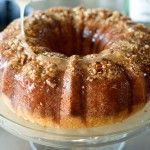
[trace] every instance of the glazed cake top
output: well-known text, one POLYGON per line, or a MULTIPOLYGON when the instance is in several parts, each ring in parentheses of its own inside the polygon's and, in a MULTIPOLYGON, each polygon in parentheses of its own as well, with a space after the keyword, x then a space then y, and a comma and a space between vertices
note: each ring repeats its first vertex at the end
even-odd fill
MULTIPOLYGON (((82 7, 78 7, 73 9, 66 8, 50 9, 43 12, 41 11, 35 12, 25 19, 25 31, 27 44, 33 52, 30 56, 25 53, 25 49, 23 45, 23 41, 17 39, 16 37, 20 32, 20 19, 13 22, 0 34, 2 42, 0 45, 1 52, 1 56, 3 59, 2 63, 7 60, 12 67, 22 74, 29 76, 33 80, 40 77, 46 81, 49 77, 54 77, 58 70, 64 70, 68 68, 67 64, 73 64, 69 66, 69 70, 73 72, 75 64, 79 61, 85 63, 81 63, 88 73, 87 80, 91 81, 92 79, 104 77, 110 78, 115 76, 116 69, 108 60, 116 62, 121 61, 125 64, 127 59, 134 64, 137 63, 142 67, 150 64, 150 31, 142 25, 134 23, 128 18, 120 14, 119 12, 100 9, 86 9, 82 7), (102 63, 98 64, 96 63, 102 60, 102 63), (101 69, 96 69, 98 65, 101 69)), ((133 66, 133 68, 137 65, 133 66)))

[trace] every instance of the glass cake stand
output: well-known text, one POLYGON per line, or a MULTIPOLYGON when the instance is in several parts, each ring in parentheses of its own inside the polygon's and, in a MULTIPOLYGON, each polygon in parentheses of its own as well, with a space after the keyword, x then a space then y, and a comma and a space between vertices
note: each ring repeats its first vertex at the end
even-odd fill
POLYGON ((15 114, 11 112, 3 102, 3 100, 0 100, 0 126, 9 132, 19 137, 27 140, 30 141, 31 147, 35 150, 50 150, 50 149, 54 150, 59 148, 68 149, 89 149, 89 150, 98 148, 98 150, 121 150, 123 147, 125 139, 126 140, 130 139, 130 138, 135 136, 144 131, 150 126, 150 102, 140 111, 136 113, 127 119, 121 122, 113 124, 114 125, 107 125, 100 127, 96 128, 76 129, 59 129, 45 128, 29 122, 21 118, 16 116, 15 114), (123 143, 120 144, 120 142, 123 142, 123 143), (38 144, 33 144, 33 143, 37 143, 38 144))

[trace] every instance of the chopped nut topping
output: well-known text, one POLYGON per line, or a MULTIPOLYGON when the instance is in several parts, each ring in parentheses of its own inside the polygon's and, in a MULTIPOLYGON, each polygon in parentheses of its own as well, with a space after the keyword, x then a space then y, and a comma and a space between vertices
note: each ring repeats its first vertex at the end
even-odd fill
POLYGON ((56 84, 51 82, 52 81, 46 80, 47 86, 48 84, 51 88, 55 88, 56 84))
POLYGON ((40 106, 43 106, 43 104, 44 103, 40 102, 40 106))
MULTIPOLYGON (((87 69, 87 80, 92 82, 95 79, 109 78, 110 79, 117 77, 120 73, 119 68, 114 62, 125 64, 126 61, 131 64, 128 68, 134 70, 136 70, 134 66, 135 62, 139 66, 150 64, 150 50, 149 52, 150 45, 149 41, 150 37, 149 31, 142 25, 132 22, 129 18, 125 17, 116 11, 114 12, 106 10, 98 9, 86 9, 83 7, 79 7, 72 9, 51 9, 44 12, 40 11, 33 14, 25 19, 25 30, 27 43, 29 47, 36 55, 32 57, 29 57, 24 48, 21 40, 17 40, 16 36, 20 31, 19 21, 14 22, 3 31, 3 33, 0 33, 0 39, 5 41, 1 44, 0 42, 0 56, 5 59, 13 68, 25 75, 29 76, 33 80, 40 79, 50 87, 55 88, 56 84, 57 83, 53 83, 51 79, 56 76, 59 69, 58 61, 55 61, 55 58, 68 60, 66 55, 55 52, 48 46, 47 42, 43 37, 47 33, 54 35, 59 35, 59 28, 65 26, 65 23, 72 24, 71 31, 72 27, 77 30, 78 33, 81 29, 83 31, 83 35, 85 39, 84 43, 90 39, 97 44, 93 46, 98 47, 98 42, 105 45, 103 51, 103 56, 101 55, 102 53, 96 55, 92 54, 86 56, 86 60, 95 60, 98 55, 101 59, 94 63, 90 63, 87 61, 89 65, 87 69), (40 31, 39 29, 44 28, 40 31), (52 28, 54 30, 49 30, 52 28), (67 19, 69 18, 73 20, 67 19), (105 60, 102 58, 106 58, 105 60)), ((69 64, 66 63, 64 66, 67 66, 68 72, 72 74, 78 71, 78 64, 77 64, 79 57, 75 56, 69 58, 69 64)), ((63 27, 61 33, 63 30, 67 32, 67 28, 63 27)))
POLYGON ((150 48, 150 46, 149 45, 145 45, 145 49, 146 49, 150 48))

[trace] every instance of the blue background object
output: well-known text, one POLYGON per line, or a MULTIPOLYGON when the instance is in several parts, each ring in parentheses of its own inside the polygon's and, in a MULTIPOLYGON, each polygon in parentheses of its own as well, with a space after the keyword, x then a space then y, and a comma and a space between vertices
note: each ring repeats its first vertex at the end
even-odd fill
MULTIPOLYGON (((19 11, 19 9, 16 3, 11 1, 1 0, 0 1, 0 31, 4 29, 11 21, 19 17, 20 16, 19 11)), ((25 11, 25 15, 29 14, 28 13, 28 6, 27 9, 25 11)))

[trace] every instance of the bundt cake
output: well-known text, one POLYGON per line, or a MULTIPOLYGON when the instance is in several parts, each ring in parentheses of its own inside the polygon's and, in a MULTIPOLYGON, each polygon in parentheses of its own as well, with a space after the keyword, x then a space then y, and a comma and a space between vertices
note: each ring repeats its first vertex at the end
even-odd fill
POLYGON ((51 8, 45 11, 38 11, 25 18, 25 29, 26 41, 29 47, 26 48, 23 42, 16 37, 20 34, 20 20, 16 20, 9 25, 4 31, 0 33, 0 86, 1 98, 7 105, 14 112, 19 116, 34 123, 49 127, 72 128, 77 128, 96 127, 107 124, 121 121, 143 107, 147 103, 150 92, 150 31, 142 25, 133 22, 128 18, 116 11, 105 10, 101 9, 87 9, 83 7, 75 8, 51 8))

